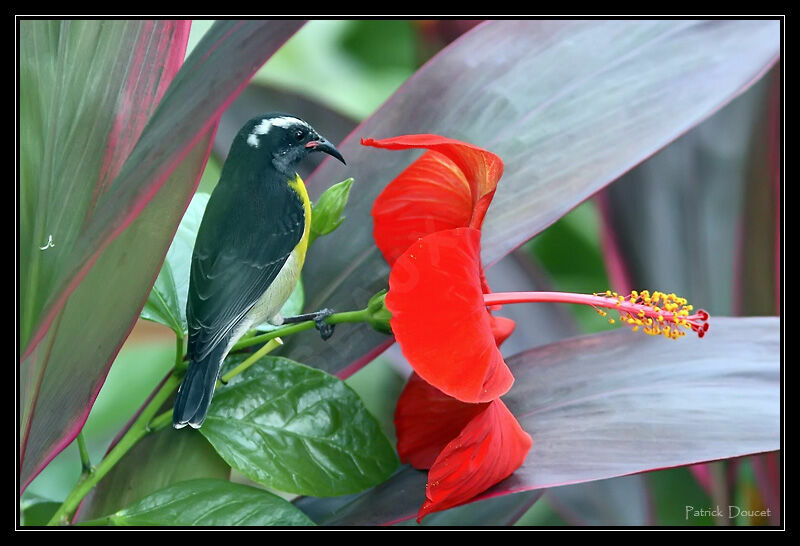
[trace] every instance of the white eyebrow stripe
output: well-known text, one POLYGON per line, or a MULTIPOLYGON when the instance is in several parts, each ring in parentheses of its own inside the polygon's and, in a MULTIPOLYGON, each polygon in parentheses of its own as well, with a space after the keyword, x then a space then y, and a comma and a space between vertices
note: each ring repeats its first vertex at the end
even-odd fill
POLYGON ((294 117, 288 116, 283 116, 274 118, 262 120, 253 130, 249 135, 246 142, 253 147, 258 148, 259 144, 258 135, 264 135, 268 133, 272 126, 287 128, 293 125, 302 125, 311 131, 311 127, 304 121, 294 117))
MULTIPOLYGON (((283 117, 279 117, 269 120, 270 125, 279 127, 283 128, 287 128, 293 125, 301 125, 309 129, 310 129, 307 123, 297 118, 289 116, 285 116, 283 117)), ((265 120, 259 127, 264 124, 268 120, 265 120)))

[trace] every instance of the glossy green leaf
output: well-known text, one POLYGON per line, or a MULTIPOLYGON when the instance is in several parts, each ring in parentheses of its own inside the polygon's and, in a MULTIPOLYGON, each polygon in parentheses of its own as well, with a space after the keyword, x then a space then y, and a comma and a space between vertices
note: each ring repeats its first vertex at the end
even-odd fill
MULTIPOLYGON (((140 440, 111 470, 87 496, 81 504, 74 521, 83 521, 95 519, 117 511, 134 502, 161 489, 180 482, 200 478, 229 479, 230 468, 199 433, 193 430, 174 430, 170 426, 140 440)), ((171 399, 162 409, 169 409, 172 405, 171 399)))
POLYGON ((325 373, 280 357, 265 357, 228 384, 217 389, 209 413, 200 431, 211 443, 223 459, 240 472, 256 482, 281 491, 319 496, 334 496, 360 491, 382 482, 394 471, 398 464, 395 452, 376 420, 365 408, 357 394, 342 381, 325 373))
POLYGON ((141 313, 142 318, 163 324, 174 330, 178 336, 182 337, 187 333, 186 314, 186 304, 188 292, 191 258, 197 233, 209 198, 208 194, 197 192, 193 197, 179 225, 153 289, 141 313))
POLYGON ((150 495, 128 507, 104 518, 87 523, 119 526, 306 526, 315 525, 304 514, 290 503, 279 497, 263 490, 222 480, 205 479, 180 482, 150 495))
POLYGON ((20 501, 19 505, 20 517, 19 525, 30 526, 45 526, 49 520, 59 507, 61 503, 32 494, 28 492, 20 501))
POLYGON ((163 264, 149 297, 140 314, 141 318, 166 325, 170 328, 179 336, 183 337, 185 329, 181 314, 181 308, 178 300, 173 271, 167 258, 163 264))
MULTIPOLYGON (((780 357, 779 320, 772 318, 712 318, 710 332, 702 339, 686 338, 676 341, 635 334, 626 329, 567 340, 526 351, 506 360, 517 381, 503 400, 534 440, 526 461, 515 473, 483 494, 487 497, 604 479, 636 473, 775 450, 780 447, 780 357)), ((392 523, 413 517, 424 499, 425 473, 406 467, 379 486, 362 494, 336 500, 304 498, 295 503, 320 524, 363 525, 392 523)))
POLYGON ((198 182, 221 111, 253 73, 301 23, 288 21, 227 21, 216 25, 174 75, 183 58, 185 35, 167 32, 169 21, 78 21, 56 22, 27 21, 21 27, 24 107, 20 110, 26 132, 21 141, 23 189, 21 193, 22 275, 20 394, 21 416, 21 484, 23 488, 78 433, 115 355, 133 325, 153 285, 172 236, 198 182))
MULTIPOLYGON (((411 133, 434 133, 471 142, 500 155, 506 167, 483 227, 483 259, 490 264, 558 219, 564 213, 713 113, 757 79, 778 58, 780 30, 778 21, 491 21, 481 24, 441 51, 338 147, 349 163, 346 167, 327 160, 309 180, 309 192, 315 197, 334 180, 350 176, 359 181, 359 190, 351 195, 347 221, 324 242, 311 250, 305 267, 308 308, 361 309, 370 296, 386 286, 388 269, 372 239, 370 209, 377 194, 420 153, 377 150, 360 146, 360 137, 382 138, 411 133)), ((324 342, 306 338, 290 342, 288 356, 303 355, 303 361, 332 373, 347 370, 386 339, 362 326, 324 342)))

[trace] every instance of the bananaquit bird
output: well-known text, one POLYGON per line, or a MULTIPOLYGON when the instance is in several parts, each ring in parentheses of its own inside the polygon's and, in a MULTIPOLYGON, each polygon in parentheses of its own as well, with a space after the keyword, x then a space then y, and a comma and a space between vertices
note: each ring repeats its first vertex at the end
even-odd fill
POLYGON ((314 318, 324 337, 326 333, 321 327, 326 311, 283 319, 280 310, 293 291, 305 259, 311 219, 311 205, 303 182, 294 169, 310 152, 322 151, 345 163, 337 149, 304 121, 293 116, 272 113, 252 119, 236 135, 221 173, 221 177, 209 200, 198 232, 191 262, 190 281, 186 312, 189 335, 187 352, 189 366, 174 403, 173 426, 178 429, 188 425, 198 429, 202 424, 209 408, 223 360, 237 340, 253 326, 268 321, 275 325, 314 318))

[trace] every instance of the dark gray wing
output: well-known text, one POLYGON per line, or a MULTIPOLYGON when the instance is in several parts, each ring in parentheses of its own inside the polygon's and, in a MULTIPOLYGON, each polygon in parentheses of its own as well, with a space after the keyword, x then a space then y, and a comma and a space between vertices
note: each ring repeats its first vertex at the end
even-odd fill
POLYGON ((187 352, 191 361, 203 360, 220 342, 227 341, 229 333, 239 323, 272 283, 303 235, 305 220, 303 205, 298 195, 284 181, 266 180, 251 188, 241 184, 227 184, 222 179, 210 198, 198 233, 192 258, 187 306, 187 318, 189 337, 187 352))

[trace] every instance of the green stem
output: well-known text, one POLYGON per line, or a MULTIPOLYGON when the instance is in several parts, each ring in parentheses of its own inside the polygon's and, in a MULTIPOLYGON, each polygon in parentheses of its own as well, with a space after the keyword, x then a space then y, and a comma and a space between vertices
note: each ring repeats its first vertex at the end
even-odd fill
POLYGON ((148 424, 159 409, 179 386, 181 381, 179 376, 172 374, 152 398, 126 433, 97 466, 94 472, 85 479, 79 482, 56 512, 48 523, 50 525, 68 524, 70 518, 82 500, 125 454, 143 437, 149 433, 148 424))
MULTIPOLYGON (((236 376, 243 372, 264 356, 283 344, 279 337, 271 340, 245 360, 226 374, 221 377, 221 383, 226 383, 236 376)), ((219 386, 220 382, 216 384, 219 386)))
POLYGON ((175 363, 174 368, 177 370, 183 367, 183 335, 176 335, 176 348, 175 363))
POLYGON ((91 463, 88 451, 82 431, 77 435, 77 443, 79 451, 82 467, 82 476, 91 474, 94 470, 91 463))
MULTIPOLYGON (((283 326, 269 332, 259 335, 240 340, 232 347, 231 352, 238 351, 245 348, 267 342, 278 337, 282 337, 313 328, 315 325, 314 321, 306 321, 304 322, 283 326)), ((332 325, 349 322, 365 322, 368 317, 368 309, 362 309, 362 310, 337 313, 333 314, 326 318, 325 323, 332 325)))
MULTIPOLYGON (((157 412, 179 386, 182 380, 183 362, 183 339, 179 337, 176 344, 175 370, 151 399, 125 434, 91 473, 86 474, 78 482, 48 523, 49 526, 69 524, 70 519, 82 500, 128 451, 143 437, 168 425, 172 418, 172 409, 155 416, 157 412)), ((247 338, 234 345, 231 352, 254 345, 270 341, 239 365, 221 378, 226 382, 241 373, 265 355, 281 344, 276 338, 311 329, 315 326, 314 320, 285 326, 264 334, 247 338)), ((338 313, 328 316, 325 322, 332 325, 349 322, 364 322, 369 319, 368 309, 338 313)), ((82 461, 88 461, 88 451, 86 457, 81 453, 82 461)), ((83 440, 79 439, 79 449, 83 440)))

